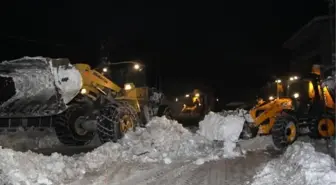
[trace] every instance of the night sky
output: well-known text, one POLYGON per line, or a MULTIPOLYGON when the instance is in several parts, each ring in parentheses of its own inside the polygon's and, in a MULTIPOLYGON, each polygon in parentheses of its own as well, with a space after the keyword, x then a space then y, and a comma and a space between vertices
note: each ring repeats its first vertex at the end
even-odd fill
POLYGON ((314 17, 327 14, 328 10, 327 2, 320 0, 292 0, 274 1, 270 0, 248 1, 221 1, 217 3, 206 1, 195 1, 174 3, 170 1, 126 3, 122 4, 109 1, 100 2, 96 1, 21 1, 8 1, 2 6, 0 16, 2 26, 0 30, 1 50, 0 59, 3 60, 29 56, 68 57, 74 62, 86 62, 93 65, 98 64, 100 53, 100 45, 102 41, 106 41, 111 61, 120 61, 132 59, 142 59, 150 70, 151 79, 156 73, 161 76, 163 90, 167 92, 176 92, 201 85, 212 86, 224 101, 239 100, 246 98, 246 94, 263 85, 273 74, 280 74, 288 70, 289 52, 282 49, 282 44, 297 31, 314 17))

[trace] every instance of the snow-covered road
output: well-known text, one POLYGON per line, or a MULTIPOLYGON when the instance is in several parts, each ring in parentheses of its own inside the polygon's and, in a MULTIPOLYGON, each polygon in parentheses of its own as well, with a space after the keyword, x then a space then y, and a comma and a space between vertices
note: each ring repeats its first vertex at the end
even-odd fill
POLYGON ((164 166, 157 164, 148 163, 144 164, 134 163, 116 163, 106 170, 85 175, 83 179, 71 183, 71 185, 96 184, 108 184, 131 185, 137 184, 138 185, 217 185, 248 184, 253 181, 253 176, 271 159, 276 158, 276 154, 264 151, 259 151, 257 152, 250 152, 244 157, 240 157, 233 159, 223 159, 216 161, 212 161, 205 163, 202 165, 197 165, 192 162, 179 162, 164 166), (124 174, 124 176, 119 176, 119 174, 124 174))

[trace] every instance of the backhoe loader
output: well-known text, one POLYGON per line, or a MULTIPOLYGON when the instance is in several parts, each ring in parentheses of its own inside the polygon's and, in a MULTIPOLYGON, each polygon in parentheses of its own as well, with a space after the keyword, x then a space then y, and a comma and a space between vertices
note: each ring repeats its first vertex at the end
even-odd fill
MULTIPOLYGON (((327 139, 332 138, 335 134, 335 76, 331 77, 326 80, 323 78, 325 70, 329 68, 322 68, 318 65, 314 65, 311 73, 299 80, 291 82, 287 87, 287 96, 290 100, 292 108, 282 110, 276 117, 272 132, 271 131, 274 144, 278 149, 284 149, 295 141, 298 136, 307 135, 313 138, 323 138, 327 139)), ((335 65, 328 69, 335 69, 335 65)))
POLYGON ((143 124, 141 117, 146 112, 142 109, 145 105, 160 106, 161 96, 153 99, 151 95, 157 93, 148 87, 138 88, 130 81, 124 84, 124 87, 113 82, 103 73, 107 71, 105 69, 100 72, 83 63, 71 64, 68 59, 55 59, 40 57, 24 57, 25 58, 0 63, 0 83, 1 87, 0 96, 0 128, 7 131, 15 131, 18 127, 29 128, 33 127, 38 128, 53 127, 61 143, 68 145, 84 145, 89 143, 97 133, 102 143, 110 141, 114 142, 121 138, 129 130, 133 130, 137 126, 143 124))
POLYGON ((249 139, 255 137, 259 134, 260 135, 269 135, 274 124, 276 114, 280 112, 284 109, 291 109, 290 103, 290 99, 284 97, 284 82, 280 79, 276 79, 275 83, 269 84, 262 88, 261 95, 257 99, 257 103, 253 108, 249 110, 248 115, 244 115, 250 119, 246 119, 244 126, 243 131, 240 137, 243 139, 249 139))

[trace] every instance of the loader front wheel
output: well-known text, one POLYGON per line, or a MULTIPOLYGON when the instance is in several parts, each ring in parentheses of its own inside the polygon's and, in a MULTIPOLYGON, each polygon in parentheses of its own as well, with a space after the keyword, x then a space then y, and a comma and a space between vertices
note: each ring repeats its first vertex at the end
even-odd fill
POLYGON ((284 116, 282 115, 278 117, 275 122, 272 129, 272 138, 274 145, 277 149, 282 150, 286 148, 291 144, 297 139, 297 133, 298 135, 296 120, 289 116, 284 116))
POLYGON ((138 125, 138 121, 136 112, 134 112, 130 106, 120 107, 116 105, 111 104, 104 107, 101 111, 101 115, 99 116, 98 123, 98 135, 101 142, 104 143, 112 141, 112 142, 116 142, 123 137, 126 132, 131 131, 129 130, 135 131, 136 126, 138 125))
POLYGON ((93 139, 95 134, 96 133, 87 131, 80 127, 80 121, 82 120, 82 116, 85 115, 85 108, 84 108, 79 105, 76 105, 71 107, 63 113, 54 117, 53 119, 53 123, 55 130, 57 136, 60 142, 63 144, 71 146, 77 146, 86 145, 90 143, 93 139))

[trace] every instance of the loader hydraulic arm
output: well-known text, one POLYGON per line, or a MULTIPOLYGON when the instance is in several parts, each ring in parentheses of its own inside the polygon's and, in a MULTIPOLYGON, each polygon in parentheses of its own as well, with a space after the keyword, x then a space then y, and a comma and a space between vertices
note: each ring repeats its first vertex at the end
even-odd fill
POLYGON ((114 92, 118 93, 123 89, 107 78, 102 74, 97 71, 92 69, 89 65, 85 64, 76 64, 74 65, 82 75, 83 84, 84 94, 92 94, 90 93, 97 94, 101 94, 101 93, 106 95, 108 92, 108 90, 114 91, 114 92))

